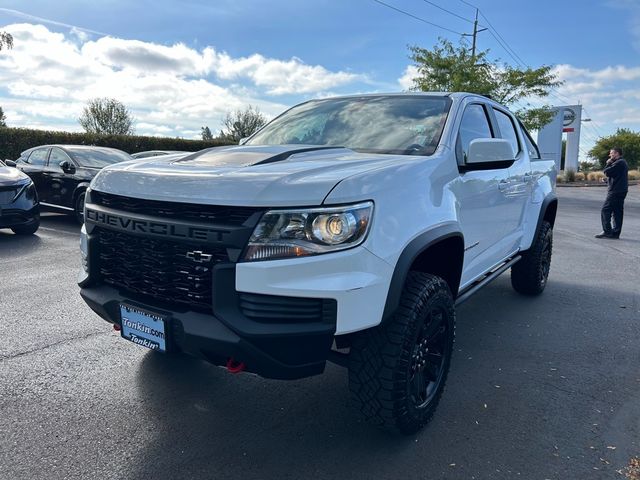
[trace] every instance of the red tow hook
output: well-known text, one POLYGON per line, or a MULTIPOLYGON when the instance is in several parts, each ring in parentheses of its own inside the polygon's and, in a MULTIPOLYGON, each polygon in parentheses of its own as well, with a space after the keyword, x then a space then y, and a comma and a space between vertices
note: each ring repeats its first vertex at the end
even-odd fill
POLYGON ((118 332, 121 331, 121 326, 118 324, 114 323, 113 326, 114 331, 118 332))
POLYGON ((226 363, 226 367, 229 372, 233 374, 237 374, 245 370, 245 364, 242 362, 238 362, 232 357, 230 357, 226 363))

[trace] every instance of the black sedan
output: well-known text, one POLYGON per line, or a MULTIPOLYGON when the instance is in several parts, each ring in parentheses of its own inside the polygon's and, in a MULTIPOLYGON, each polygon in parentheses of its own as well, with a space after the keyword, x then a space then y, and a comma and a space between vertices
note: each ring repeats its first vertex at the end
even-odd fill
POLYGON ((46 208, 75 215, 79 223, 83 223, 83 216, 85 192, 91 181, 102 168, 112 164, 133 159, 126 153, 118 149, 90 146, 62 145, 47 145, 32 148, 23 152, 18 160, 10 163, 29 176, 34 182, 41 205, 46 208))
POLYGON ((21 235, 29 235, 35 233, 39 227, 39 211, 37 194, 33 183, 28 176, 14 168, 6 166, 0 160, 0 228, 10 228, 15 233, 21 235))

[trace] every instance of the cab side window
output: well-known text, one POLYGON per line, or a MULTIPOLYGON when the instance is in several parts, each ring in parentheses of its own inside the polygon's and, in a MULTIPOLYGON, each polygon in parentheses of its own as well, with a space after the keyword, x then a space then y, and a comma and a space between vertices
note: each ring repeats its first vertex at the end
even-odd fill
POLYGON ((480 138, 492 138, 493 136, 489 121, 484 107, 479 104, 470 104, 465 109, 460 126, 456 147, 456 154, 459 165, 463 165, 467 156, 470 142, 475 139, 480 138))
POLYGON ((64 161, 71 161, 67 154, 62 150, 58 148, 52 148, 49 158, 49 166, 52 168, 61 170, 59 164, 64 161))
POLYGON ((514 123, 510 116, 500 110, 493 108, 495 116, 500 132, 502 138, 507 140, 511 143, 513 150, 514 156, 517 156, 520 151, 520 146, 514 123))
POLYGON ((47 162, 47 157, 50 149, 46 148, 44 149, 37 149, 32 152, 28 158, 27 163, 33 166, 38 166, 43 167, 47 162))
POLYGON ((520 125, 522 130, 524 134, 525 144, 527 150, 529 155, 530 159, 539 159, 541 158, 538 147, 531 137, 529 133, 521 123, 520 125))

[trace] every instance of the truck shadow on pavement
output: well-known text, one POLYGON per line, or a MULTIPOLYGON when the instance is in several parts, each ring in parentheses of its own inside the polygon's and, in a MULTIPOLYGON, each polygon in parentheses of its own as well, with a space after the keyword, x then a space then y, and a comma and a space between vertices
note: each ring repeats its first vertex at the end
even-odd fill
MULTIPOLYGON (((527 441, 528 455, 547 459, 547 450, 559 444, 573 453, 585 450, 580 421, 570 424, 559 420, 580 411, 604 410, 610 399, 598 397, 600 391, 614 388, 596 367, 606 372, 613 361, 600 348, 631 331, 630 316, 637 306, 629 304, 629 293, 554 281, 541 298, 527 298, 513 292, 505 275, 458 309, 458 338, 448 388, 431 424, 420 434, 410 437, 386 434, 358 421, 348 402, 347 371, 328 363, 325 375, 290 382, 267 380, 247 374, 235 375, 190 357, 169 357, 150 352, 142 359, 137 373, 139 394, 147 412, 145 420, 150 434, 130 460, 130 479, 214 478, 398 478, 398 472, 412 473, 418 478, 448 478, 453 464, 479 467, 498 450, 503 452, 494 467, 512 468, 524 460, 521 451, 522 441, 527 441), (604 302, 615 305, 620 328, 603 335, 604 302), (567 291, 582 298, 582 307, 568 298, 567 291), (544 438, 548 445, 529 439, 544 438)), ((569 465, 546 466, 553 471, 569 465)))
POLYGON ((156 434, 141 451, 135 464, 139 470, 131 474, 135 479, 214 478, 285 478, 307 478, 299 473, 311 468, 309 479, 316 468, 336 469, 336 476, 349 458, 369 459, 390 450, 404 451, 403 445, 414 443, 413 439, 384 434, 372 427, 358 422, 348 404, 348 389, 346 371, 329 364, 326 373, 318 377, 289 382, 266 380, 248 374, 233 375, 219 368, 189 357, 167 357, 151 353, 143 359, 138 373, 140 393, 153 417, 156 434))

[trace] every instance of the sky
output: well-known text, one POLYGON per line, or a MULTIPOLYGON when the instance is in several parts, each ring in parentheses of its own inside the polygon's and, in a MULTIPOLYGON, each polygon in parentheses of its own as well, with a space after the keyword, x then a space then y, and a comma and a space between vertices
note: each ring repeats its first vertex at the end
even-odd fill
POLYGON ((471 33, 476 7, 480 10, 479 24, 490 29, 478 34, 478 48, 490 50, 489 56, 515 66, 552 65, 563 85, 543 102, 552 105, 582 104, 589 122, 582 123, 581 161, 598 137, 624 127, 640 132, 640 0, 445 0, 183 0, 109 0, 90 2, 75 0, 0 0, 0 30, 13 34, 14 48, 0 50, 0 102, 9 126, 72 131, 82 131, 77 121, 88 99, 111 96, 125 103, 135 118, 136 134, 199 138, 201 125, 217 132, 226 113, 253 105, 269 118, 302 101, 331 95, 371 92, 397 92, 409 89, 415 70, 409 57, 408 46, 433 47, 440 36, 457 43, 463 33, 471 33))

